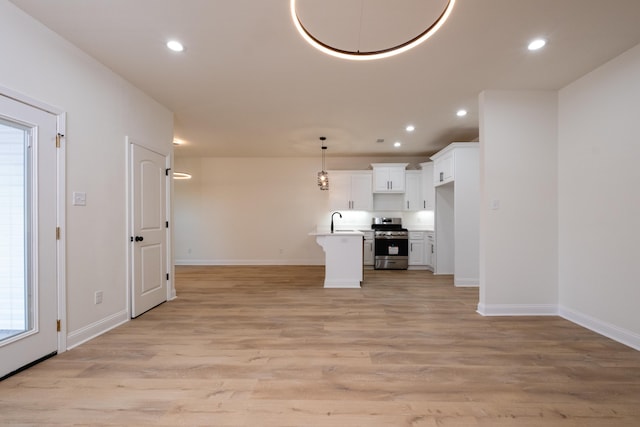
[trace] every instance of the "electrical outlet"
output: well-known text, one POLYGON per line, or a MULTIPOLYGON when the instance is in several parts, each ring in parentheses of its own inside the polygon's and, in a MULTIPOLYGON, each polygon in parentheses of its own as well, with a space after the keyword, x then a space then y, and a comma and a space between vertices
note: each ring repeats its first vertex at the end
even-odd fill
POLYGON ((94 297, 94 302, 97 306, 97 304, 101 304, 103 300, 103 291, 96 291, 94 297))

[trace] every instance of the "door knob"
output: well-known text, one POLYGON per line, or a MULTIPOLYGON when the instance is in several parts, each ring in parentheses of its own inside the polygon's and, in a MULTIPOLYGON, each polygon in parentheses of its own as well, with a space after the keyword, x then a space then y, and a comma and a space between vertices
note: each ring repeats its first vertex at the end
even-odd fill
POLYGON ((141 236, 135 236, 135 241, 138 242, 142 241, 145 239, 141 236))

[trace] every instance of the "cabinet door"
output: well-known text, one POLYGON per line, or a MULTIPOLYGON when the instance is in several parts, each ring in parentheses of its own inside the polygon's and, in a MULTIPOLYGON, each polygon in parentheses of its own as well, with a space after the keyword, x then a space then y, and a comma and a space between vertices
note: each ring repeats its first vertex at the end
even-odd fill
POLYGON ((370 239, 365 239, 364 241, 363 256, 363 264, 366 266, 373 266, 374 264, 374 252, 373 243, 374 241, 370 239))
POLYGON ((351 203, 351 176, 349 173, 329 171, 329 202, 330 210, 334 211, 337 210, 346 210, 350 209, 351 203))
POLYGON ((390 184, 390 190, 394 192, 405 192, 405 172, 406 174, 405 168, 401 167, 390 167, 388 177, 390 184))
POLYGON ((434 185, 436 186, 450 182, 454 180, 454 154, 455 153, 451 152, 436 160, 434 166, 434 185))
POLYGON ((421 187, 422 175, 421 171, 406 171, 406 184, 404 200, 404 205, 403 207, 405 211, 416 211, 424 209, 423 204, 421 187))
POLYGON ((368 211, 372 210, 373 206, 372 183, 372 178, 371 173, 362 173, 360 174, 353 174, 350 179, 351 185, 351 209, 356 210, 363 210, 368 211))
POLYGON ((414 239, 409 241, 409 256, 408 265, 424 265, 424 239, 414 239))
POLYGON ((435 251, 434 239, 432 234, 427 233, 427 235, 425 238, 425 265, 432 267, 433 267, 434 249, 435 251))
POLYGON ((373 191, 377 193, 403 193, 405 190, 405 173, 407 164, 393 164, 386 166, 383 164, 372 164, 373 168, 373 191))
POLYGON ((373 172, 373 176, 374 192, 385 192, 389 191, 389 173, 387 167, 376 167, 373 172))
POLYGON ((435 210, 435 188, 433 184, 434 182, 433 162, 427 162, 421 163, 422 171, 422 180, 421 184, 422 190, 422 209, 427 210, 435 210))

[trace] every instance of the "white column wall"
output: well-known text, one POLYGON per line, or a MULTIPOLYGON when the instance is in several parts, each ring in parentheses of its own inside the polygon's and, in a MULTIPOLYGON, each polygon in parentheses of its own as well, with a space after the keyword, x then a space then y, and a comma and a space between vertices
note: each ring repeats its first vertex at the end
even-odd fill
POLYGON ((559 238, 559 255, 560 311, 564 316, 640 349, 640 243, 640 139, 638 135, 640 88, 640 44, 617 58, 561 90, 559 94, 559 193, 560 197, 559 210, 560 229, 559 238))
POLYGON ((517 314, 548 314, 557 312, 557 264, 558 260, 557 241, 558 224, 557 209, 557 92, 535 91, 484 91, 480 98, 481 215, 480 238, 480 300, 477 311, 486 315, 517 314))
POLYGON ((173 118, 172 113, 123 79, 24 13, 6 0, 0 0, 0 56, 0 85, 66 111, 67 125, 65 139, 67 192, 65 229, 67 269, 66 274, 67 309, 66 326, 69 346, 73 346, 127 320, 127 249, 126 192, 126 136, 168 156, 172 151, 173 118), (70 205, 73 191, 87 192, 87 205, 82 207, 70 205), (103 291, 103 304, 94 305, 94 293, 99 290, 103 291))
POLYGON ((479 286, 479 199, 480 195, 479 188, 479 154, 477 148, 461 148, 456 150, 454 191, 455 203, 454 214, 455 218, 454 249, 454 285, 459 286, 479 286))

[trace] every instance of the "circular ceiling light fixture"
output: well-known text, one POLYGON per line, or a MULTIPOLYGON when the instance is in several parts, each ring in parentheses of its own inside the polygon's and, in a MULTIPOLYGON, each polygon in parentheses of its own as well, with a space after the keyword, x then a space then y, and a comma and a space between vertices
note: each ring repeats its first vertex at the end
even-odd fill
POLYGON ((461 109, 457 111, 456 114, 459 117, 463 117, 467 115, 467 111, 463 109, 461 109))
POLYGON ((437 19, 421 33, 414 37, 400 44, 387 48, 376 50, 366 51, 341 49, 323 42, 314 36, 302 23, 298 15, 296 8, 296 0, 290 0, 290 10, 293 21, 296 28, 305 41, 317 49, 326 54, 343 59, 364 61, 380 59, 394 56, 407 51, 421 44, 429 38, 439 30, 449 17, 455 4, 455 0, 447 0, 446 5, 444 9, 437 19))

